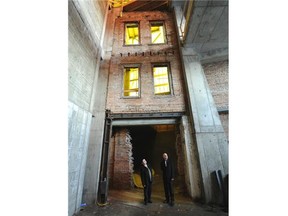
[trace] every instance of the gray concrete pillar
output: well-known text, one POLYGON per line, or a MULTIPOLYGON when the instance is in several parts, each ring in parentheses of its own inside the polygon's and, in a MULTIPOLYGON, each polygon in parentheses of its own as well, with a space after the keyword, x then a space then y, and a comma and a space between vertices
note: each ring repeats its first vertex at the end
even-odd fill
POLYGON ((83 195, 82 202, 89 204, 96 203, 98 190, 99 179, 101 162, 102 152, 102 144, 104 132, 105 115, 106 93, 108 79, 109 65, 109 60, 103 60, 100 65, 99 71, 96 72, 95 83, 96 83, 93 95, 92 101, 94 101, 93 111, 93 115, 90 134, 88 151, 86 167, 83 195))
POLYGON ((224 177, 228 172, 228 146, 227 139, 225 134, 212 96, 201 64, 197 55, 189 50, 182 48, 183 61, 185 72, 184 71, 187 89, 191 119, 193 131, 193 136, 196 142, 200 165, 204 192, 206 202, 212 202, 213 195, 212 172, 216 170, 221 170, 224 177))
POLYGON ((97 199, 99 179, 100 175, 100 170, 102 154, 102 142, 104 134, 105 112, 106 104, 106 100, 108 81, 109 68, 111 56, 113 41, 113 34, 115 19, 120 13, 120 8, 118 9, 108 10, 108 7, 106 11, 105 22, 105 33, 103 33, 101 42, 102 46, 101 52, 102 61, 99 57, 99 63, 100 67, 96 69, 96 74, 94 79, 95 87, 93 90, 93 94, 91 98, 91 104, 90 108, 94 116, 92 120, 89 145, 88 154, 85 177, 83 195, 83 201, 89 204, 96 203, 97 199))
POLYGON ((202 196, 202 195, 201 178, 202 180, 199 164, 198 153, 196 149, 196 144, 193 140, 192 134, 192 130, 191 125, 187 116, 182 116, 180 126, 180 131, 182 139, 184 160, 186 165, 185 168, 185 182, 189 193, 193 200, 201 200, 202 196))

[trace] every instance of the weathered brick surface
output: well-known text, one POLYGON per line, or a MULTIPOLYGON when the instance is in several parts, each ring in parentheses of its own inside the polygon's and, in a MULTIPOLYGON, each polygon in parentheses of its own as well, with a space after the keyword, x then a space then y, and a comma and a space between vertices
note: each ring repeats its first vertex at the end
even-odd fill
POLYGON ((116 113, 151 112, 176 112, 185 111, 185 107, 183 83, 183 79, 179 57, 178 46, 177 48, 175 29, 171 13, 155 11, 154 12, 135 12, 123 13, 123 16, 117 19, 115 23, 114 39, 111 63, 110 68, 107 101, 107 108, 116 113), (122 93, 123 65, 127 64, 140 63, 140 98, 123 98, 122 93), (169 63, 170 67, 172 84, 172 95, 160 96, 154 95, 152 67, 151 63, 169 63), (140 37, 141 45, 128 46, 124 46, 124 23, 128 21, 138 21, 140 24, 140 37), (160 21, 158 20, 164 21, 166 30, 167 44, 155 45, 150 43, 150 28, 149 21, 160 21))
POLYGON ((109 186, 116 189, 129 189, 133 187, 133 178, 132 180, 133 166, 132 147, 131 138, 128 129, 121 129, 116 131, 114 135, 114 139, 112 139, 110 143, 109 158, 109 165, 108 163, 109 171, 109 180, 112 184, 109 186))
MULTIPOLYGON (((207 81, 209 86, 215 103, 217 108, 220 109, 229 110, 229 86, 228 65, 228 61, 221 61, 223 62, 218 62, 216 63, 203 65, 205 76, 206 74, 207 81)), ((228 138, 229 136, 229 114, 221 114, 220 117, 222 124, 222 125, 227 136, 228 138)))
POLYGON ((218 62, 216 63, 203 65, 204 71, 205 74, 211 91, 211 93, 214 99, 215 105, 216 103, 217 108, 222 109, 228 109, 229 105, 228 96, 229 96, 228 87, 229 87, 228 83, 229 79, 228 74, 228 61, 221 61, 223 62, 218 62))
POLYGON ((182 143, 183 139, 181 139, 181 135, 179 130, 178 129, 176 136, 176 145, 177 157, 178 155, 177 159, 178 159, 177 163, 178 167, 177 165, 177 170, 179 175, 184 176, 185 172, 185 168, 186 166, 183 153, 184 153, 184 149, 183 148, 184 144, 183 141, 182 143))

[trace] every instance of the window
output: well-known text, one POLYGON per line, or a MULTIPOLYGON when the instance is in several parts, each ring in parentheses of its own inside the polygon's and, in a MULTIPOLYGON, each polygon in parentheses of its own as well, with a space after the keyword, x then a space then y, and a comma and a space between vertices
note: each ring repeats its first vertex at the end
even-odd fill
POLYGON ((154 94, 157 95, 170 95, 171 93, 169 81, 168 70, 168 66, 166 65, 153 65, 153 69, 154 87, 154 94))
POLYGON ((167 42, 165 40, 165 38, 164 23, 162 22, 152 22, 150 23, 151 33, 151 40, 152 44, 159 44, 167 42))
POLYGON ((125 45, 135 45, 139 44, 139 27, 138 23, 126 23, 125 26, 125 45))
POLYGON ((124 87, 124 97, 138 97, 139 95, 139 67, 125 67, 124 70, 124 77, 123 81, 124 87))

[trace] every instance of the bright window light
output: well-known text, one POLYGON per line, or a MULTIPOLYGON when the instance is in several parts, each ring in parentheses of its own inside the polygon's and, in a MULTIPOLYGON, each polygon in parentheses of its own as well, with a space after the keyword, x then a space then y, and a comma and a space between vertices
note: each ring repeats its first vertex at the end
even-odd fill
POLYGON ((157 95, 168 95, 172 92, 170 92, 170 87, 168 75, 168 67, 166 66, 154 66, 153 68, 154 86, 154 94, 157 95))
POLYGON ((165 43, 164 31, 164 27, 163 23, 151 23, 151 40, 153 44, 165 43))
POLYGON ((135 45, 139 44, 139 27, 137 23, 130 23, 125 25, 125 45, 135 45))
POLYGON ((139 74, 139 68, 135 67, 136 68, 125 68, 124 71, 124 96, 128 97, 133 96, 131 97, 139 96, 139 89, 138 84, 139 78, 138 80, 139 74))

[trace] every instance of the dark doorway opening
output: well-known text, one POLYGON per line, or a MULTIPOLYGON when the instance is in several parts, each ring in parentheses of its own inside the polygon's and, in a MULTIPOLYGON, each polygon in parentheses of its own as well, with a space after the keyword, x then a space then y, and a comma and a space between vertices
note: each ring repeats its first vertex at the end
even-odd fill
MULTIPOLYGON (((132 145, 132 149, 134 161, 134 171, 138 171, 140 167, 142 159, 145 158, 151 165, 156 174, 161 172, 160 167, 160 162, 162 158, 162 154, 165 152, 168 153, 169 157, 176 163, 177 162, 176 145, 176 140, 175 125, 155 125, 153 126, 135 126, 126 128, 130 131, 132 139, 131 141, 132 145)), ((175 168, 178 167, 175 163, 175 168)))
POLYGON ((140 168, 142 160, 144 157, 152 167, 154 171, 154 179, 152 187, 152 198, 159 201, 164 200, 164 189, 162 179, 162 172, 160 168, 160 161, 161 163, 163 153, 166 152, 172 160, 175 167, 175 177, 174 186, 175 190, 174 195, 181 198, 187 195, 184 177, 184 167, 185 165, 181 137, 178 124, 167 124, 165 125, 140 125, 113 127, 113 135, 111 140, 110 153, 110 175, 111 189, 123 190, 130 189, 136 189, 132 190, 139 195, 140 201, 143 196, 141 178, 139 180, 140 168), (131 176, 130 180, 126 177, 131 176), (132 183, 130 188, 129 187, 130 182, 132 183), (135 179, 139 179, 136 182, 135 179))
MULTIPOLYGON (((130 131, 132 147, 132 153, 133 161, 134 173, 139 173, 140 166, 143 158, 145 158, 152 167, 154 171, 153 196, 164 197, 164 190, 162 180, 162 172, 160 168, 160 161, 161 163, 163 153, 166 152, 173 161, 175 168, 175 176, 179 175, 178 174, 177 167, 178 167, 177 162, 177 136, 176 129, 177 125, 151 125, 147 126, 135 126, 126 128, 130 131)), ((174 183, 178 184, 178 181, 174 183)))
POLYGON ((132 140, 131 139, 132 147, 132 152, 134 172, 138 172, 139 171, 142 160, 144 157, 152 166, 154 165, 153 161, 153 157, 152 153, 155 146, 155 142, 156 132, 152 127, 148 126, 134 126, 132 127, 128 127, 127 129, 129 130, 132 140))

